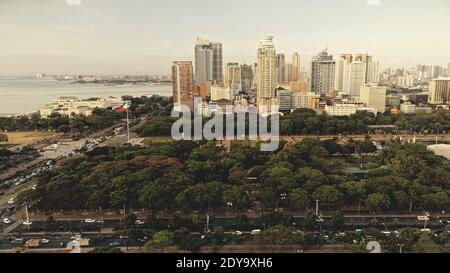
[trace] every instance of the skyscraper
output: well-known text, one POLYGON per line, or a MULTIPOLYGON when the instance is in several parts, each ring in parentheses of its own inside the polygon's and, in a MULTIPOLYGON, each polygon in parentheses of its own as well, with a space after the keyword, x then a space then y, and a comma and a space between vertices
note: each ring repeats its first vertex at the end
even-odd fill
POLYGON ((285 82, 285 76, 286 68, 285 55, 283 54, 277 54, 276 57, 276 81, 277 83, 281 83, 285 82))
POLYGON ((353 61, 353 55, 351 54, 342 54, 338 60, 336 60, 335 84, 335 90, 339 91, 340 92, 344 92, 348 90, 348 82, 350 65, 353 61))
POLYGON ((275 47, 272 36, 265 36, 260 39, 257 55, 257 101, 258 107, 261 111, 261 106, 267 105, 269 100, 275 99, 276 77, 276 69, 275 56, 276 54, 275 47))
POLYGON ((197 42, 195 46, 195 82, 197 85, 206 84, 207 82, 212 80, 212 75, 213 53, 209 46, 209 41, 204 39, 197 39, 197 42))
POLYGON ((228 63, 226 67, 225 80, 225 85, 231 88, 235 94, 239 91, 241 90, 241 66, 237 63, 228 63))
POLYGON ((207 40, 203 39, 197 39, 197 42, 195 46, 195 83, 198 85, 205 84, 209 81, 213 81, 215 83, 221 83, 223 80, 223 51, 222 44, 218 42, 211 42, 207 40))
POLYGON ((317 55, 312 58, 311 75, 311 88, 312 92, 319 93, 325 93, 334 91, 335 73, 335 61, 333 60, 333 56, 328 54, 327 49, 322 51, 317 55))
POLYGON ((380 80, 379 65, 379 63, 380 62, 371 60, 367 65, 367 70, 366 83, 369 84, 378 84, 380 80))
POLYGON ((360 90, 361 86, 365 85, 366 81, 366 64, 360 61, 355 61, 350 65, 350 69, 349 84, 348 86, 349 88, 347 93, 350 95, 359 97, 360 95, 360 90))
POLYGON ((300 56, 296 51, 293 55, 292 60, 292 81, 295 82, 296 82, 300 80, 300 56))
POLYGON ((241 67, 241 83, 242 91, 244 92, 248 92, 252 87, 254 76, 253 70, 251 65, 249 65, 243 64, 241 67))
POLYGON ((220 83, 224 80, 223 71, 223 48, 222 43, 218 42, 210 42, 210 48, 212 51, 212 80, 216 83, 220 83))
POLYGON ((177 61, 173 63, 172 70, 172 81, 173 99, 176 110, 180 111, 182 105, 189 107, 191 109, 193 109, 193 90, 194 92, 193 83, 193 67, 191 61, 177 61))

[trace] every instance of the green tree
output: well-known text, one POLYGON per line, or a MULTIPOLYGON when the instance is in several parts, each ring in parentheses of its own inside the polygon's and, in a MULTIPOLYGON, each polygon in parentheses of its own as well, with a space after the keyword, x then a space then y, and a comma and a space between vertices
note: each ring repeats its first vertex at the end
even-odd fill
POLYGON ((342 197, 343 199, 342 193, 334 186, 330 186, 326 185, 319 188, 313 193, 313 197, 315 200, 319 200, 322 205, 323 206, 327 208, 335 207, 335 206, 340 204, 342 201, 342 197))
POLYGON ((444 250, 444 248, 435 242, 429 234, 422 234, 419 239, 412 247, 412 252, 417 253, 442 253, 444 250))
POLYGON ((290 205, 290 209, 291 208, 295 210, 302 210, 306 208, 308 206, 309 202, 308 194, 305 190, 301 189, 295 189, 289 194, 288 199, 290 205))
POLYGON ((366 201, 366 206, 371 212, 375 212, 380 210, 389 209, 391 205, 390 199, 388 195, 379 193, 375 193, 369 195, 366 201))
POLYGON ((151 251, 151 249, 156 248, 161 250, 162 253, 165 247, 168 247, 173 245, 174 235, 173 233, 166 231, 162 231, 157 233, 153 236, 153 239, 145 244, 145 247, 146 251, 151 251))
POLYGON ((129 214, 125 217, 124 221, 124 225, 126 229, 130 229, 134 227, 136 223, 137 219, 137 217, 133 214, 129 214))
POLYGON ((345 218, 343 213, 341 212, 337 212, 333 213, 330 223, 332 228, 337 231, 340 230, 345 227, 345 218))
POLYGON ((303 168, 298 171, 295 177, 296 177, 297 182, 301 185, 301 187, 309 193, 312 193, 327 182, 327 178, 325 174, 318 170, 310 168, 303 168))

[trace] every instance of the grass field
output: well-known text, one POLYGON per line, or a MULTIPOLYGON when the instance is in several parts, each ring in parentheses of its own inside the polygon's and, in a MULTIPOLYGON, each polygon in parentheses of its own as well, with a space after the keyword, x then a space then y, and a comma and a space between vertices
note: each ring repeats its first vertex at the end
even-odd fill
POLYGON ((34 132, 11 132, 5 133, 8 137, 9 141, 6 143, 3 142, 2 144, 15 145, 32 144, 42 139, 54 136, 57 134, 53 132, 46 132, 40 131, 36 132, 32 131, 34 132))

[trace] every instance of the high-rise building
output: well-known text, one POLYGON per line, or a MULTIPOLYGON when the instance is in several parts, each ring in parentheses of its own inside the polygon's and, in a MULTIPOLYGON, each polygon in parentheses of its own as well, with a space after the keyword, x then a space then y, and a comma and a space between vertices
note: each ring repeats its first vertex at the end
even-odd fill
POLYGON ((212 79, 217 85, 217 83, 221 83, 224 79, 223 72, 223 48, 222 43, 218 42, 210 42, 209 46, 212 52, 212 79))
POLYGON ((369 84, 378 84, 380 80, 379 66, 379 62, 377 61, 369 61, 368 65, 367 63, 367 68, 366 83, 369 84))
POLYGON ((354 61, 350 66, 348 90, 348 94, 356 97, 360 96, 360 89, 366 82, 366 64, 360 61, 354 61))
POLYGON ((201 84, 205 84, 209 81, 213 81, 215 83, 219 83, 223 81, 223 53, 222 44, 218 42, 210 42, 209 40, 201 39, 197 39, 197 42, 195 46, 195 83, 199 85, 201 84))
POLYGON ((209 41, 204 39, 197 39, 197 42, 195 46, 195 83, 198 85, 205 84, 212 80, 212 51, 209 46, 209 41))
POLYGON ((300 56, 296 51, 293 55, 292 60, 292 81, 295 82, 296 82, 300 80, 300 56))
POLYGON ((276 57, 276 73, 277 77, 276 78, 276 82, 279 83, 285 82, 286 63, 284 54, 277 54, 276 57))
POLYGON ((350 75, 349 70, 350 72, 350 66, 353 61, 353 55, 351 54, 341 54, 340 58, 336 61, 335 85, 335 90, 339 91, 340 92, 346 92, 348 89, 348 84, 349 84, 348 80, 350 75))
POLYGON ((360 92, 360 101, 367 107, 376 109, 378 112, 383 113, 386 111, 386 96, 387 91, 386 87, 367 85, 365 85, 361 87, 360 92))
POLYGON ((312 61, 311 72, 311 88, 312 92, 319 93, 325 93, 334 91, 335 76, 335 67, 336 63, 333 59, 333 56, 328 54, 327 49, 325 49, 317 55, 313 57, 312 61))
POLYGON ((191 109, 193 109, 193 94, 194 90, 193 83, 193 69, 192 62, 188 61, 177 61, 173 63, 172 70, 172 83, 173 97, 174 105, 176 110, 180 111, 182 105, 189 107, 191 109))
POLYGON ((252 88, 254 77, 252 66, 250 65, 243 64, 241 67, 241 87, 243 92, 247 92, 252 88))
POLYGON ((265 36, 260 39, 257 55, 257 101, 258 107, 261 111, 263 106, 269 104, 265 102, 270 101, 275 98, 276 78, 276 69, 275 56, 276 54, 275 47, 272 36, 265 36))
POLYGON ((284 81, 285 83, 289 83, 293 81, 292 77, 293 65, 291 63, 287 63, 286 66, 285 73, 285 77, 284 81))
POLYGON ((237 94, 240 90, 241 92, 241 66, 237 63, 228 63, 226 68, 225 79, 225 85, 231 88, 232 89, 234 94, 237 94))
POLYGON ((440 78, 432 79, 429 86, 429 92, 430 94, 429 99, 429 103, 432 104, 449 104, 450 102, 450 77, 448 78, 440 78))

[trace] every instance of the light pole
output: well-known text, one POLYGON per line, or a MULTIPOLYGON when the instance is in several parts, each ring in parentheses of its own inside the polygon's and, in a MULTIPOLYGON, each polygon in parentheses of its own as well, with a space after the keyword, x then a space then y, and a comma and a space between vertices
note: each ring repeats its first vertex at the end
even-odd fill
POLYGON ((315 212, 317 217, 319 214, 319 204, 320 200, 316 200, 316 211, 315 212))
POLYGON ((398 244, 398 245, 400 249, 400 254, 404 253, 403 252, 403 247, 406 245, 402 244, 398 244))

